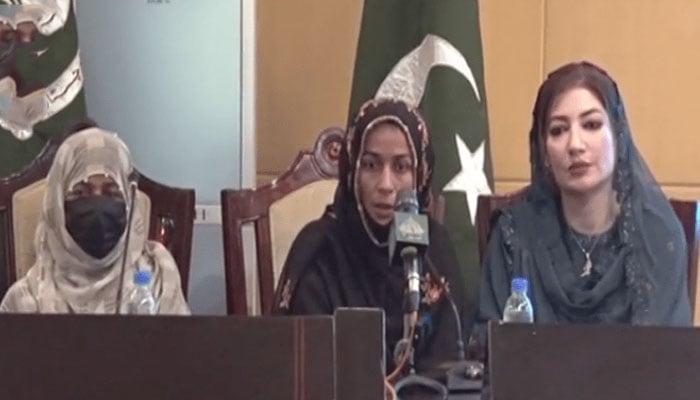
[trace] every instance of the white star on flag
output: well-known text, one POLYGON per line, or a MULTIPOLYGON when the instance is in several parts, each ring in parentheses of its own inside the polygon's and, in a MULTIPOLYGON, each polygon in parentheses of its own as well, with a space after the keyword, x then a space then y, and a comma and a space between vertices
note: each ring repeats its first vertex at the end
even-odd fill
POLYGON ((460 191, 464 193, 467 201, 472 225, 475 225, 475 221, 477 209, 478 197, 481 194, 491 194, 492 191, 488 184, 488 181, 483 169, 485 157, 485 141, 482 141, 476 151, 472 153, 459 135, 455 133, 455 140, 461 166, 461 170, 444 186, 443 191, 460 191))

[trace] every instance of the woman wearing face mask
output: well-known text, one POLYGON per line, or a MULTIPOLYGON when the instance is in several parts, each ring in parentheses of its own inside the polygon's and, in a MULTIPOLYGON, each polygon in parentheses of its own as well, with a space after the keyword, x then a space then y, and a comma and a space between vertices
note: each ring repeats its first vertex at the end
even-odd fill
MULTIPOLYGON (((430 186, 434 161, 427 126, 416 110, 399 101, 391 100, 370 100, 360 108, 348 129, 342 150, 339 166, 339 182, 334 201, 320 219, 309 224, 298 235, 288 255, 279 283, 274 304, 274 312, 280 314, 332 314, 337 307, 376 307, 384 309, 386 325, 387 372, 394 368, 393 350, 403 334, 405 273, 399 262, 389 263, 388 241, 397 193, 404 188, 416 189, 421 208, 425 210, 430 200, 430 186)), ((429 219, 430 243, 421 278, 422 294, 418 331, 421 338, 417 341, 416 358, 419 370, 427 368, 432 361, 452 360, 457 355, 455 317, 446 298, 448 289, 460 310, 465 305, 463 284, 455 254, 446 230, 443 226, 429 219)))
POLYGON ((689 325, 691 320, 686 280, 687 259, 685 238, 680 223, 632 140, 621 97, 616 85, 606 72, 589 62, 567 64, 551 73, 539 89, 530 134, 531 185, 525 190, 524 200, 501 214, 494 227, 483 269, 476 333, 483 339, 486 320, 500 320, 509 294, 511 279, 516 276, 528 277, 535 323, 629 323, 643 325, 689 325))
POLYGON ((37 259, 26 275, 11 287, 0 305, 0 311, 22 313, 115 313, 122 259, 124 255, 127 219, 130 207, 137 206, 134 211, 122 287, 122 310, 126 309, 124 302, 133 288, 133 274, 135 269, 149 269, 152 275, 151 287, 158 303, 160 314, 190 314, 182 293, 179 274, 174 259, 161 244, 147 239, 146 223, 147 217, 139 206, 140 202, 129 197, 129 177, 133 170, 130 154, 126 146, 116 135, 93 126, 69 136, 60 146, 48 175, 41 219, 36 234, 35 244, 37 259))

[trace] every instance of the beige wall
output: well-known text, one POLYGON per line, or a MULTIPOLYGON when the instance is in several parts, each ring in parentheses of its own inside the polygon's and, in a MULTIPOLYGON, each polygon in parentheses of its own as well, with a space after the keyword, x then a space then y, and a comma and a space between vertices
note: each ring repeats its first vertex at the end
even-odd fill
POLYGON ((296 0, 292 1, 260 0, 257 4, 256 126, 257 170, 259 184, 270 180, 288 167, 300 149, 311 148, 318 133, 326 127, 345 124, 352 78, 356 43, 360 25, 362 2, 358 0, 296 0))
POLYGON ((697 141, 693 118, 700 110, 696 94, 700 89, 700 79, 696 76, 700 68, 700 52, 695 44, 700 40, 700 2, 693 0, 640 0, 636 1, 616 0, 530 0, 518 1, 481 1, 481 13, 493 155, 498 189, 503 190, 524 184, 528 170, 526 136, 537 86, 546 72, 570 60, 587 59, 602 65, 617 80, 623 95, 635 140, 651 169, 667 193, 673 197, 700 198, 700 168, 695 167, 697 141))
MULTIPOLYGON (((503 191, 524 185, 529 177, 527 134, 536 90, 545 73, 568 61, 586 59, 600 64, 616 78, 623 94, 636 142, 653 172, 669 195, 700 199, 700 168, 696 168, 696 146, 694 117, 700 114, 700 103, 696 95, 700 90, 700 24, 700 2, 693 0, 587 0, 491 0, 480 2, 485 68, 496 190, 503 191)), ((362 0, 300 0, 289 2, 264 0, 257 3, 257 170, 260 183, 278 175, 291 162, 299 149, 310 147, 317 133, 326 126, 345 124, 356 42, 360 23, 362 0)))

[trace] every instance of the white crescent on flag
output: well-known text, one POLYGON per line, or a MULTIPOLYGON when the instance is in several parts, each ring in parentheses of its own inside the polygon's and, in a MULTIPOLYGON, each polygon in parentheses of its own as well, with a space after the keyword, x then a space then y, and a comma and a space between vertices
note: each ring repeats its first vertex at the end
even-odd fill
POLYGON ((401 100, 414 107, 418 107, 423 96, 428 76, 432 68, 436 66, 444 66, 452 68, 461 74, 470 84, 477 99, 481 101, 479 91, 472 71, 463 55, 448 41, 434 34, 427 34, 421 44, 406 55, 395 65, 379 87, 374 98, 393 98, 401 100))
MULTIPOLYGON (((418 107, 423 96, 429 73, 434 66, 445 66, 453 69, 461 74, 469 83, 478 101, 482 100, 472 71, 467 61, 460 51, 449 42, 443 38, 433 34, 427 34, 419 46, 405 56, 393 67, 376 92, 375 98, 392 98, 401 100, 414 107, 418 107)), ((467 201, 472 225, 475 224, 478 194, 491 194, 492 192, 483 169, 485 152, 485 140, 481 143, 475 152, 471 152, 458 133, 454 135, 461 166, 461 170, 444 186, 443 191, 460 191, 464 193, 467 201)))

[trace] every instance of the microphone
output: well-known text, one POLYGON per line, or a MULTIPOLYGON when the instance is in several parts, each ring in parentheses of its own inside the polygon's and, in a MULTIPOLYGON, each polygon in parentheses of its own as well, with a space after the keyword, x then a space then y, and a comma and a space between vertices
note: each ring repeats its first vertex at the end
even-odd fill
POLYGON ((406 279, 406 287, 404 305, 404 336, 396 346, 399 354, 395 354, 395 358, 400 355, 401 360, 397 360, 396 374, 403 368, 403 363, 409 363, 409 374, 400 379, 394 386, 396 393, 407 387, 416 386, 426 388, 437 394, 439 398, 447 399, 448 393, 447 388, 439 382, 426 376, 418 375, 415 370, 413 347, 414 334, 417 323, 418 312, 420 304, 420 281, 423 259, 429 244, 429 228, 427 215, 421 214, 415 190, 410 188, 399 191, 394 208, 394 218, 390 229, 389 242, 389 258, 390 266, 395 265, 399 259, 403 266, 406 279))
POLYGON ((135 207, 136 209, 136 202, 137 178, 133 179, 130 179, 129 186, 129 197, 131 200, 131 206, 129 210, 126 227, 126 234, 123 255, 120 270, 116 300, 115 314, 117 315, 121 313, 121 308, 123 284, 123 279, 125 271, 127 256, 128 256, 129 244, 131 232, 131 228, 135 207))
POLYGON ((428 219, 426 215, 419 213, 419 206, 415 190, 409 188, 399 191, 395 204, 394 217, 390 232, 389 253, 391 266, 400 261, 403 266, 406 278, 406 296, 404 306, 405 314, 417 312, 420 304, 420 277, 422 273, 422 259, 429 243, 428 219))

